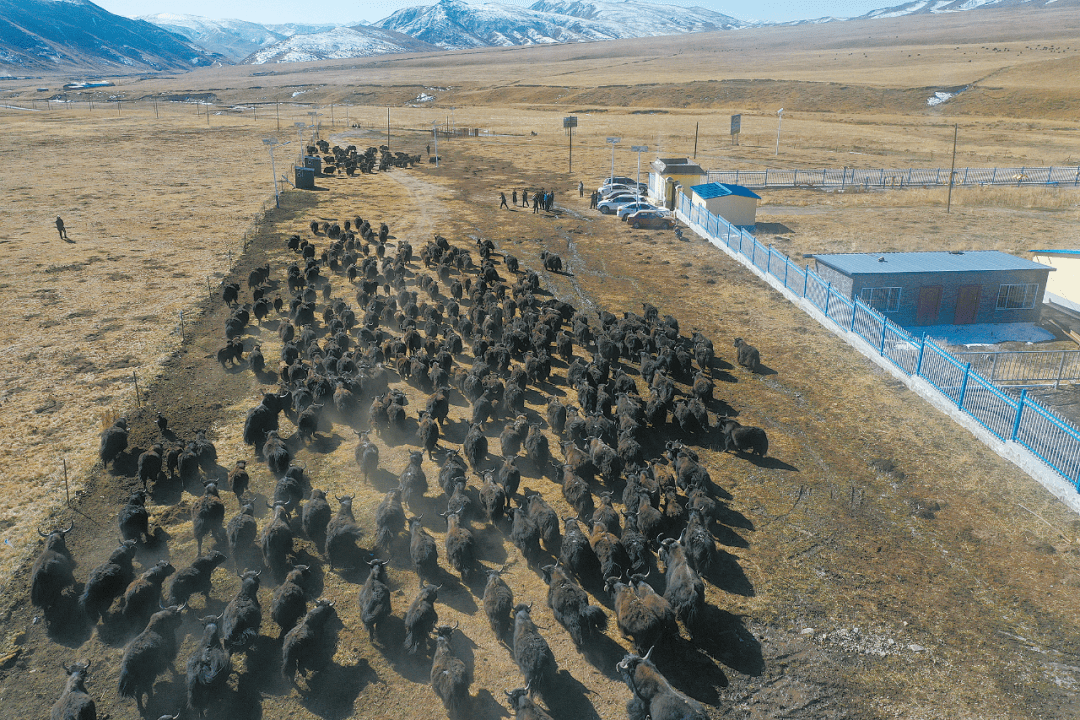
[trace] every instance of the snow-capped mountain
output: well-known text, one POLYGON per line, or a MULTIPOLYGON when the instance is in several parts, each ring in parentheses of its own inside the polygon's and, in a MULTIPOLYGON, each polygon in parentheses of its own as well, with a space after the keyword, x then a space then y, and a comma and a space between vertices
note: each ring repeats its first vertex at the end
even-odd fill
POLYGON ((335 25, 267 25, 235 19, 216 20, 198 16, 161 13, 137 18, 182 36, 191 42, 212 52, 219 53, 234 61, 238 61, 262 48, 300 33, 317 33, 333 29, 335 25))
POLYGON ((862 18, 881 19, 913 15, 963 12, 983 8, 1010 8, 1021 7, 1035 9, 1044 8, 1079 7, 1080 3, 1075 0, 914 0, 900 5, 874 10, 860 17, 862 18))
POLYGON ((442 0, 433 6, 420 6, 403 9, 378 22, 376 26, 397 31, 446 49, 543 44, 617 39, 623 35, 606 23, 491 2, 467 2, 463 0, 442 0))
POLYGON ((340 27, 328 31, 310 34, 299 34, 282 40, 258 50, 243 60, 243 64, 258 64, 326 60, 410 52, 440 51, 440 48, 394 31, 364 26, 357 26, 352 28, 340 27))
POLYGON ((0 0, 0 67, 16 67, 20 72, 72 68, 107 70, 123 69, 130 72, 153 70, 177 71, 211 64, 215 61, 203 50, 152 24, 115 15, 86 0, 0 0))
POLYGON ((736 18, 702 8, 635 2, 608 2, 588 0, 539 0, 529 7, 535 11, 576 17, 616 26, 615 31, 631 32, 633 37, 655 36, 694 32, 703 32, 744 28, 750 24, 736 18))

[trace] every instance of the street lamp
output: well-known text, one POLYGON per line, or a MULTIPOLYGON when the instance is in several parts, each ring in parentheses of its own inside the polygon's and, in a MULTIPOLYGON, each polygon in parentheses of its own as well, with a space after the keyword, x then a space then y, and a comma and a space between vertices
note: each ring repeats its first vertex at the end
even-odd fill
POLYGON ((638 153, 637 168, 637 172, 635 180, 635 187, 637 194, 638 202, 640 202, 640 163, 641 153, 648 151, 648 146, 632 146, 630 150, 638 153))
POLYGON ((280 207, 278 187, 276 172, 276 164, 275 166, 273 151, 276 146, 286 145, 289 143, 279 143, 273 138, 264 138, 262 141, 264 145, 268 147, 269 152, 272 165, 272 171, 274 180, 275 196, 275 207, 280 207))
POLYGON ((304 150, 304 146, 302 134, 303 129, 306 127, 305 123, 299 121, 294 123, 294 127, 297 129, 298 133, 299 157, 299 164, 303 166, 304 150))
POLYGON ((607 137, 606 142, 612 146, 611 172, 608 180, 609 184, 614 182, 614 159, 615 145, 621 141, 621 137, 607 137))
POLYGON ((776 146, 776 150, 774 154, 778 156, 778 152, 780 139, 780 133, 782 122, 782 114, 785 109, 781 108, 777 111, 778 117, 778 124, 776 146))

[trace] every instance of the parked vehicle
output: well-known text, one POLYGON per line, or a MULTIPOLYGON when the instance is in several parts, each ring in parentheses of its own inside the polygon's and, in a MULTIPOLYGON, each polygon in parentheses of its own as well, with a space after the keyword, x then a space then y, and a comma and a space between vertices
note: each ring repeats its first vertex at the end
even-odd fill
POLYGON ((597 208, 601 213, 610 215, 615 213, 620 207, 638 202, 638 197, 635 195, 626 195, 624 196, 618 196, 599 202, 597 208))
POLYGON ((643 228, 650 229, 673 229, 675 226, 675 219, 657 210, 642 210, 627 216, 626 221, 632 228, 637 229, 643 228))
POLYGON ((624 176, 612 176, 614 177, 603 178, 601 187, 602 186, 614 184, 621 184, 632 185, 635 183, 634 179, 624 176))
POLYGON ((617 217, 624 220, 628 216, 639 211, 646 210, 652 210, 659 209, 652 204, 643 200, 641 201, 628 204, 621 207, 617 210, 617 217))
POLYGON ((632 192, 639 192, 643 194, 648 193, 648 186, 644 183, 637 183, 630 181, 628 182, 606 183, 597 188, 601 195, 610 194, 615 191, 620 190, 628 190, 632 192))

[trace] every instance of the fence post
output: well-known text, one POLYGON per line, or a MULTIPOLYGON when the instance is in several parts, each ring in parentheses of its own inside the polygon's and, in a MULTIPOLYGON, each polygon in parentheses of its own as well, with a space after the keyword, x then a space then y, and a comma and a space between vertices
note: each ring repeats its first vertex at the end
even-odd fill
POLYGON ((772 244, 768 245, 768 257, 767 262, 766 273, 771 275, 772 244))
POLYGON ((879 354, 884 357, 884 351, 886 339, 886 332, 889 322, 888 318, 885 318, 882 327, 881 337, 881 341, 879 349, 879 354))
POLYGON ((826 295, 824 310, 825 317, 829 317, 828 311, 830 303, 831 295, 831 282, 827 282, 826 295))
POLYGON ((1059 389, 1060 384, 1062 377, 1066 354, 1063 350, 1061 360, 1059 364, 1059 368, 1057 378, 1054 385, 1054 389, 1059 389))
POLYGON ((804 285, 802 293, 802 297, 805 298, 806 296, 808 283, 809 271, 809 264, 807 263, 804 268, 804 285))
POLYGON ((937 169, 936 170, 935 181, 935 185, 941 184, 940 183, 940 168, 939 168, 937 169))
MULTIPOLYGON (((755 265, 756 255, 756 247, 757 243, 753 241, 751 248, 751 255, 750 257, 752 265, 755 265)), ((742 233, 740 230, 740 236, 742 233)), ((741 241, 740 244, 741 246, 741 241)))
POLYGON ((925 337, 920 339, 920 344, 918 357, 914 375, 921 378, 921 367, 923 362, 923 358, 924 352, 926 346, 926 342, 925 337))
POLYGON ((962 184, 965 185, 967 184, 968 172, 970 168, 965 168, 964 177, 962 184))
POLYGON ((881 170, 880 184, 883 188, 885 184, 885 170, 881 168, 881 170))
POLYGON ((764 187, 768 187, 768 168, 765 169, 764 184, 763 182, 764 187))
POLYGON ((966 363, 965 366, 964 376, 962 380, 959 396, 957 403, 959 408, 963 410, 963 401, 965 396, 971 365, 971 363, 966 363))
POLYGON ((1019 428, 1021 421, 1024 403, 1026 398, 1027 391, 1026 389, 1022 389, 1018 403, 1016 416, 1011 435, 1010 440, 1014 442, 1017 440, 1019 428))
MULTIPOLYGON (((846 187, 846 165, 842 171, 842 179, 841 186, 842 192, 846 187)), ((1078 178, 1080 178, 1080 172, 1078 172, 1078 178)))
POLYGON ((785 266, 784 264, 785 271, 783 281, 784 287, 787 288, 788 267, 790 263, 789 259, 785 257, 785 266))
POLYGON ((854 332, 854 327, 859 306, 858 298, 857 297, 852 305, 852 313, 849 331, 854 332))
POLYGON ((990 183, 991 185, 996 184, 996 177, 997 167, 994 167, 993 170, 992 177, 990 183))

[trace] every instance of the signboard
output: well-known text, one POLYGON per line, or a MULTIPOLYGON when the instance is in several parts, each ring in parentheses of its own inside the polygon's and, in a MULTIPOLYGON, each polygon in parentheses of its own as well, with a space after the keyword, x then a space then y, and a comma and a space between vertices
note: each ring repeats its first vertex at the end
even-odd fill
POLYGON ((577 127, 578 123, 578 118, 575 116, 567 116, 569 117, 564 117, 563 122, 564 129, 572 128, 577 127))
POLYGON ((633 152, 648 152, 648 146, 631 146, 630 150, 633 152))
POLYGON ((732 137, 733 144, 738 145, 738 135, 740 134, 741 126, 741 114, 731 115, 730 134, 732 137))

